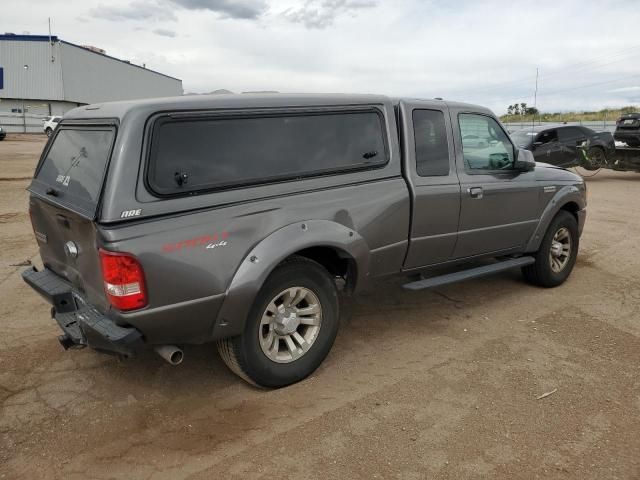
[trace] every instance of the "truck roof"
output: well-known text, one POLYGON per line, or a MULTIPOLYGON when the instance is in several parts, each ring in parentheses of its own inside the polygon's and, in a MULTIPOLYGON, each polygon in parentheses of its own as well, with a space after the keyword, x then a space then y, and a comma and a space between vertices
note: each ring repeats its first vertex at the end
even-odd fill
POLYGON ((136 110, 173 111, 179 110, 210 109, 264 108, 318 106, 336 106, 378 104, 391 104, 396 105, 402 100, 421 103, 427 106, 440 107, 445 106, 468 107, 473 110, 487 112, 486 108, 470 104, 432 99, 389 97, 384 95, 366 94, 286 94, 260 93, 258 94, 218 94, 192 95, 101 103, 82 106, 74 109, 66 113, 64 119, 122 118, 129 113, 136 110))

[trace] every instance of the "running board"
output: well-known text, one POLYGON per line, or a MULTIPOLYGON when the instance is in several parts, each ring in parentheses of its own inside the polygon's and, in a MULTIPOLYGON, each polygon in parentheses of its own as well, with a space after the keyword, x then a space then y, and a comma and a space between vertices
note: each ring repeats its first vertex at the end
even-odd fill
POLYGON ((534 263, 535 259, 529 256, 524 256, 474 268, 453 273, 422 279, 404 284, 403 288, 411 290, 418 290, 440 286, 485 276, 519 267, 530 265, 534 263))

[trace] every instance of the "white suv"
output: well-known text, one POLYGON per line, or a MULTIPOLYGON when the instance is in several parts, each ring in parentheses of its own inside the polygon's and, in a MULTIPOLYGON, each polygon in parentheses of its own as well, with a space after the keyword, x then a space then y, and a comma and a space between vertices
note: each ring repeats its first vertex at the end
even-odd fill
POLYGON ((49 138, 53 132, 62 118, 63 117, 57 116, 48 116, 43 119, 43 130, 46 134, 49 138))

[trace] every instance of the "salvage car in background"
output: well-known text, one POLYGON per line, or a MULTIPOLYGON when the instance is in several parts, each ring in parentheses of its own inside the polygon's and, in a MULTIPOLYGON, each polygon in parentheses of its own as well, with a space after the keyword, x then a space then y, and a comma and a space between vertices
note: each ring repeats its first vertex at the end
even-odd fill
POLYGON ((43 119, 43 130, 49 138, 60 122, 62 117, 58 116, 48 116, 43 119))
POLYGON ((558 166, 565 167, 583 166, 588 169, 600 168, 607 165, 609 160, 615 155, 615 141, 610 132, 598 132, 583 126, 575 126, 561 125, 559 126, 537 126, 513 132, 510 134, 515 144, 522 148, 532 151, 536 160, 558 166))
POLYGON ((626 143, 629 147, 640 147, 640 112, 639 112, 622 115, 616 122, 616 129, 614 135, 615 140, 626 143))

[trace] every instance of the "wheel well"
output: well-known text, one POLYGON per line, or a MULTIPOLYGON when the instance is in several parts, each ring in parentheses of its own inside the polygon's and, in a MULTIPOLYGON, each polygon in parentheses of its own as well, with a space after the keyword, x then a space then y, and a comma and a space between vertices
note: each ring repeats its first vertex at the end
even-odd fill
POLYGON ((574 202, 568 202, 562 206, 560 210, 564 210, 570 213, 578 220, 578 216, 577 213, 580 209, 578 205, 574 202))
POLYGON ((340 278, 344 280, 343 292, 347 293, 351 293, 355 290, 357 275, 357 265, 354 259, 347 253, 341 250, 331 247, 320 246, 307 248, 296 252, 292 255, 301 256, 312 260, 323 266, 332 276, 340 278))

